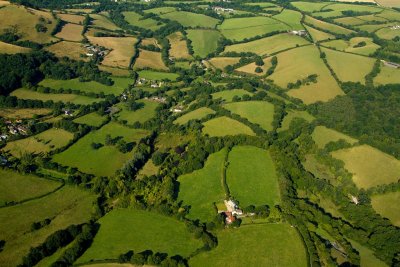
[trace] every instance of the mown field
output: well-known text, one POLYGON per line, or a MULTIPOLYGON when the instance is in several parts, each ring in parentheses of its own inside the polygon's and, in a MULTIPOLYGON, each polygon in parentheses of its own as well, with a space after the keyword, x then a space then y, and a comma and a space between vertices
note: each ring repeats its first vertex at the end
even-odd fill
POLYGON ((400 161, 389 155, 367 145, 363 145, 341 150, 332 152, 332 156, 343 161, 345 163, 345 167, 349 172, 353 174, 353 181, 358 187, 366 189, 383 184, 387 184, 397 182, 399 178, 400 168, 400 161))
POLYGON ((384 66, 382 63, 381 66, 379 74, 375 77, 374 82, 375 85, 397 84, 400 83, 400 69, 384 66))
POLYGON ((274 112, 274 105, 270 103, 263 101, 245 101, 243 102, 236 102, 225 104, 223 107, 227 109, 233 113, 237 114, 244 118, 248 119, 251 122, 260 125, 264 129, 268 131, 272 130, 272 124, 274 112))
POLYGON ((82 35, 83 27, 82 25, 73 24, 71 23, 66 23, 62 28, 60 32, 55 35, 55 36, 64 40, 71 41, 79 42, 83 37, 82 35))
POLYGON ((277 175, 273 161, 268 151, 256 147, 248 146, 235 146, 229 154, 228 160, 229 164, 227 170, 227 176, 226 181, 231 195, 237 200, 242 208, 251 205, 263 205, 267 204, 271 207, 280 203, 280 195, 277 175))
POLYGON ((192 219, 198 219, 201 221, 212 221, 217 214, 213 203, 223 202, 225 195, 222 183, 222 175, 227 149, 222 149, 222 150, 209 156, 203 168, 188 174, 183 175, 178 178, 179 186, 179 193, 178 197, 179 201, 183 201, 183 205, 190 205, 190 210, 188 217, 192 219))
POLYGON ((187 30, 187 36, 192 42, 192 46, 194 51, 194 55, 200 56, 201 57, 205 57, 209 54, 213 52, 217 49, 218 41, 221 36, 221 35, 218 31, 212 30, 194 29, 196 30, 187 30))
POLYGON ((139 56, 136 60, 134 66, 135 69, 143 69, 148 68, 158 70, 168 70, 167 66, 164 63, 162 59, 161 54, 160 52, 156 52, 140 49, 139 56))
POLYGON ((131 158, 131 153, 122 153, 114 146, 109 146, 105 145, 105 137, 109 134, 113 138, 120 137, 128 143, 133 142, 137 142, 148 134, 148 131, 139 129, 131 129, 114 122, 110 122, 98 130, 89 133, 79 140, 66 150, 61 153, 57 154, 53 157, 54 161, 62 165, 75 167, 86 173, 102 176, 110 176, 114 175, 116 170, 120 169, 127 160, 131 158), (103 146, 98 149, 94 149, 91 145, 93 143, 101 143, 103 146))
POLYGON ((229 102, 232 101, 233 97, 235 96, 242 97, 242 96, 247 94, 247 95, 251 96, 254 94, 243 89, 234 89, 232 90, 228 90, 222 91, 215 93, 212 94, 213 99, 217 99, 220 98, 225 101, 229 102))
POLYGON ((85 124, 89 126, 98 127, 102 125, 106 120, 106 117, 102 116, 95 112, 91 112, 93 113, 90 113, 80 117, 73 120, 76 123, 81 124, 85 124))
POLYGON ((62 41, 57 43, 50 46, 46 47, 46 50, 50 52, 55 54, 56 56, 60 58, 64 57, 68 57, 75 60, 81 60, 85 61, 88 59, 82 56, 85 56, 87 52, 86 51, 83 47, 81 43, 65 41, 62 41))
POLYGON ((19 118, 17 119, 31 118, 34 116, 40 116, 49 114, 53 111, 51 109, 41 108, 37 108, 32 109, 26 108, 27 109, 21 108, 23 109, 17 108, 0 108, 0 116, 4 118, 19 118))
POLYGON ((263 224, 259 225, 252 225, 231 229, 225 229, 217 234, 218 240, 218 247, 210 252, 202 253, 192 258, 189 262, 190 266, 216 266, 214 267, 225 266, 228 261, 230 266, 234 267, 247 266, 277 266, 298 267, 307 265, 307 255, 301 239, 296 230, 287 224, 263 224))
POLYGON ((0 41, 0 50, 2 54, 10 54, 23 53, 27 53, 31 51, 31 49, 15 45, 3 42, 0 41))
POLYGON ((300 12, 292 10, 287 9, 283 9, 283 11, 272 17, 275 19, 281 21, 290 27, 291 30, 303 30, 304 28, 301 23, 302 15, 300 12))
POLYGON ((143 71, 138 71, 139 77, 144 78, 150 80, 156 80, 160 81, 166 79, 170 80, 171 81, 175 81, 179 76, 179 75, 174 73, 160 72, 148 70, 141 70, 143 71))
POLYGON ((80 15, 72 14, 62 13, 58 13, 57 16, 58 17, 62 20, 70 23, 81 24, 82 24, 85 18, 84 16, 80 15))
POLYGON ((55 102, 59 102, 58 101, 66 103, 69 102, 75 104, 82 105, 86 105, 91 104, 95 102, 99 102, 103 100, 102 98, 94 98, 80 95, 70 94, 62 94, 42 93, 31 90, 20 88, 21 89, 14 90, 11 94, 11 95, 21 99, 26 99, 39 100, 46 101, 51 100, 55 102))
POLYGON ((175 124, 185 124, 191 120, 194 120, 201 119, 210 114, 214 114, 216 112, 211 109, 206 107, 202 107, 185 114, 174 121, 175 124))
POLYGON ((330 129, 324 126, 316 126, 312 134, 312 137, 316 144, 319 148, 324 148, 327 143, 331 142, 335 142, 340 140, 341 139, 353 145, 359 141, 349 136, 339 132, 332 129, 330 129))
POLYGON ((400 227, 400 205, 397 204, 400 203, 400 192, 390 192, 385 194, 379 195, 375 195, 371 197, 371 202, 372 206, 377 213, 384 217, 389 219, 393 224, 400 227))
POLYGON ((126 106, 124 103, 121 103, 116 106, 118 108, 122 110, 113 116, 120 121, 126 121, 128 125, 132 125, 133 124, 137 121, 141 123, 145 122, 151 119, 156 115, 156 111, 155 111, 159 104, 156 102, 148 100, 139 100, 138 103, 143 103, 144 105, 143 107, 138 110, 134 111, 130 111, 126 106))
POLYGON ((186 59, 191 58, 191 54, 190 56, 187 46, 187 43, 183 36, 181 32, 176 32, 168 36, 168 39, 170 43, 171 49, 170 47, 169 53, 170 57, 172 57, 178 59, 186 59))
POLYGON ((242 124, 242 123, 227 117, 223 116, 224 117, 220 117, 212 119, 202 124, 205 126, 203 127, 202 132, 205 134, 207 134, 212 137, 213 136, 227 136, 231 135, 231 136, 243 134, 246 135, 255 135, 253 131, 246 125, 242 124))
POLYGON ((353 32, 353 31, 337 25, 322 21, 309 16, 306 16, 304 21, 308 24, 317 28, 317 29, 321 29, 328 32, 329 33, 330 32, 338 34, 349 34, 353 32))
POLYGON ((110 212, 105 216, 99 220, 100 228, 90 248, 78 259, 77 263, 83 263, 88 262, 93 259, 118 259, 120 254, 133 250, 135 253, 150 250, 157 252, 168 253, 169 256, 180 255, 187 257, 198 248, 202 247, 202 242, 191 235, 188 231, 184 223, 170 217, 167 217, 159 214, 146 211, 130 209, 118 209, 110 212))
POLYGON ((316 42, 330 39, 334 39, 335 38, 334 35, 327 33, 323 31, 318 30, 312 27, 305 25, 304 25, 306 30, 307 30, 309 34, 315 43, 316 42))
POLYGON ((90 16, 92 19, 91 24, 93 27, 102 28, 109 30, 116 30, 121 29, 116 25, 109 19, 103 15, 99 14, 90 14, 90 16))
POLYGON ((191 13, 193 12, 180 11, 177 11, 173 12, 165 13, 159 16, 162 18, 171 20, 176 21, 185 27, 194 27, 211 28, 215 28, 216 24, 220 21, 218 19, 201 14, 191 13))

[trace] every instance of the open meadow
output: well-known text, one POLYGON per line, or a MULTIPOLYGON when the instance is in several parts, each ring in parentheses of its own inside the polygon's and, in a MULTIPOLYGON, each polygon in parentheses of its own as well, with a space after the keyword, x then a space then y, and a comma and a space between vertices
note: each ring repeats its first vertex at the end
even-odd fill
POLYGON ((168 69, 164 62, 163 63, 162 57, 160 52, 156 52, 140 49, 139 50, 139 56, 136 60, 134 65, 134 69, 144 69, 148 68, 158 70, 168 70, 168 69))
POLYGON ((290 110, 286 113, 288 113, 284 118, 281 124, 281 127, 277 130, 279 131, 283 131, 289 129, 289 127, 294 118, 300 118, 305 120, 308 122, 312 122, 315 118, 306 111, 290 110))
POLYGON ((110 19, 103 15, 99 14, 90 14, 91 20, 92 18, 91 24, 93 27, 106 29, 109 30, 117 30, 121 29, 110 20, 110 19))
POLYGON ((334 35, 327 33, 323 31, 318 30, 312 27, 305 25, 304 26, 305 28, 311 37, 314 42, 318 42, 320 41, 334 39, 335 37, 334 35))
POLYGON ((82 24, 85 18, 84 16, 80 15, 64 13, 58 13, 57 16, 58 17, 62 20, 66 22, 77 24, 82 24))
POLYGON ((35 116, 41 116, 46 115, 51 113, 52 111, 51 109, 43 108, 35 108, 31 109, 27 108, 0 108, 0 117, 6 118, 19 119, 32 118, 35 116))
POLYGON ((134 26, 152 30, 156 30, 162 27, 163 25, 163 23, 162 23, 150 18, 146 19, 145 19, 139 14, 135 12, 132 12, 128 11, 130 12, 125 12, 121 13, 124 15, 126 21, 130 24, 134 26))
POLYGON ((272 18, 282 22, 290 27, 290 30, 304 30, 304 28, 302 24, 301 25, 302 16, 303 16, 300 12, 292 10, 287 9, 283 9, 283 11, 276 15, 272 17, 272 18))
POLYGON ((327 144, 330 142, 336 142, 342 139, 343 140, 352 145, 353 145, 358 142, 358 140, 339 132, 332 129, 330 129, 324 126, 316 126, 311 136, 315 142, 318 147, 322 149, 327 144))
POLYGON ((183 36, 181 32, 175 32, 168 36, 168 38, 170 45, 169 56, 174 58, 177 59, 186 59, 191 58, 191 54, 190 56, 187 46, 187 43, 183 36))
POLYGON ((272 57, 268 57, 263 59, 264 64, 261 66, 257 66, 255 62, 245 65, 234 70, 237 72, 246 74, 259 76, 263 76, 267 75, 268 70, 272 67, 272 62, 271 64, 272 57), (262 71, 260 72, 256 72, 256 68, 258 70, 259 67, 262 71))
POLYGON ((28 53, 32 50, 31 49, 15 45, 7 43, 0 41, 0 50, 2 54, 9 54, 24 53, 28 53))
POLYGON ((50 46, 46 47, 46 50, 50 52, 55 54, 56 56, 60 58, 64 57, 68 57, 75 60, 81 60, 85 61, 87 60, 86 55, 87 51, 84 48, 81 43, 65 41, 61 41, 50 46))
POLYGON ((116 107, 122 111, 117 112, 119 113, 114 114, 114 118, 115 118, 119 121, 126 121, 127 125, 131 125, 138 121, 138 122, 143 123, 153 118, 156 114, 156 108, 158 107, 159 103, 149 100, 138 100, 137 103, 142 103, 143 107, 135 111, 133 111, 129 110, 125 103, 121 103, 116 106, 116 107))
POLYGON ((223 70, 223 69, 229 65, 233 65, 238 63, 240 59, 239 57, 215 57, 208 60, 209 65, 210 64, 215 68, 223 70))
POLYGON ((218 92, 212 94, 212 98, 215 99, 221 98, 223 100, 227 102, 231 102, 235 96, 242 97, 243 95, 247 95, 251 96, 254 94, 243 89, 234 89, 232 90, 226 90, 218 92))
POLYGON ((93 112, 77 118, 72 121, 79 124, 84 124, 89 126, 98 127, 102 125, 107 119, 106 117, 102 116, 95 112, 93 112))
POLYGON ((216 112, 211 109, 206 107, 202 107, 185 114, 182 116, 181 116, 174 121, 175 124, 185 124, 191 120, 198 120, 203 118, 210 114, 214 114, 216 112))
POLYGON ((395 225, 400 227, 400 205, 397 204, 400 203, 400 192, 390 192, 380 195, 375 195, 371 197, 371 204, 375 211, 383 217, 387 218, 395 225))
POLYGON ((352 246, 359 252, 360 256, 360 266, 367 267, 386 267, 389 266, 380 260, 375 256, 373 251, 364 246, 363 246, 355 241, 350 239, 348 239, 351 243, 352 246))
POLYGON ((176 8, 174 7, 159 7, 155 8, 149 9, 144 10, 144 13, 151 13, 155 14, 160 15, 176 11, 176 8))
POLYGON ((215 28, 215 27, 219 21, 218 19, 208 16, 201 14, 194 13, 185 11, 177 11, 173 12, 165 13, 159 16, 162 18, 171 20, 176 21, 185 27, 194 27, 211 28, 215 28))
POLYGON ((21 99, 25 99, 38 100, 46 101, 50 100, 56 102, 60 101, 60 102, 77 104, 78 105, 86 105, 101 101, 104 99, 100 98, 94 98, 80 95, 70 94, 60 94, 46 93, 42 93, 35 91, 23 88, 21 88, 14 91, 13 91, 11 95, 21 99))
POLYGON ((221 36, 221 35, 218 31, 212 30, 195 29, 193 30, 187 30, 187 37, 191 40, 194 53, 195 56, 205 57, 216 50, 218 45, 218 41, 221 36))
POLYGON ((395 84, 399 84, 400 82, 400 69, 386 66, 383 64, 381 64, 380 72, 378 74, 375 78, 374 80, 374 84, 377 85, 395 84))
POLYGON ((203 123, 204 127, 203 126, 202 133, 207 134, 212 137, 215 136, 227 136, 231 135, 231 136, 243 134, 246 135, 255 135, 251 128, 244 124, 228 117, 222 116, 224 117, 219 117, 215 118, 203 123))
POLYGON ((337 50, 352 53, 363 55, 367 56, 373 54, 376 50, 380 48, 380 46, 374 43, 373 43, 371 38, 359 37, 355 37, 347 41, 340 39, 322 43, 323 46, 337 50), (359 44, 365 42, 365 46, 358 47, 359 44))
POLYGON ((81 25, 74 24, 70 23, 66 23, 62 28, 60 32, 55 35, 57 37, 61 39, 69 41, 73 41, 77 42, 81 41, 83 37, 82 34, 83 30, 83 26, 81 25))
POLYGON ((160 81, 166 79, 171 81, 175 81, 179 76, 178 74, 165 72, 160 72, 149 70, 143 70, 138 72, 140 78, 144 78, 150 80, 155 80, 160 81))
POLYGON ((308 24, 309 24, 317 29, 320 29, 329 33, 342 34, 349 34, 353 32, 353 31, 337 25, 322 21, 309 16, 306 16, 304 22, 308 24))

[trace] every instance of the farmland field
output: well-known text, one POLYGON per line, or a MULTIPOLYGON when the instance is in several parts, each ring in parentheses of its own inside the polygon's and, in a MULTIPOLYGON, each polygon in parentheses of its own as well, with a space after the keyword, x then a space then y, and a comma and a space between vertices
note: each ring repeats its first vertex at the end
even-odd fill
POLYGON ((21 119, 26 118, 31 118, 35 115, 41 116, 44 115, 50 114, 52 110, 50 109, 42 108, 32 109, 6 108, 0 108, 0 117, 7 118, 17 118, 21 119))
POLYGON ((324 148, 326 144, 330 142, 334 142, 339 141, 341 138, 352 145, 358 142, 357 140, 353 138, 342 133, 336 131, 332 129, 327 128, 324 126, 316 126, 312 134, 312 137, 316 144, 319 148, 324 148))
POLYGON ((347 239, 351 242, 351 245, 359 252, 360 256, 360 266, 367 267, 386 267, 389 265, 387 265, 375 256, 373 251, 372 251, 366 247, 352 240, 347 239))
POLYGON ((271 207, 280 203, 280 195, 277 175, 276 173, 274 164, 268 151, 256 147, 248 146, 235 146, 229 154, 228 160, 229 164, 227 170, 227 176, 226 181, 231 195, 235 199, 239 201, 239 205, 243 208, 252 205, 263 205, 267 204, 271 207))
POLYGON ((390 192, 380 195, 375 195, 371 197, 371 202, 372 206, 378 214, 379 214, 383 217, 387 218, 394 224, 392 225, 400 226, 400 206, 396 204, 400 203, 400 192, 390 192), (395 204, 396 205, 391 205, 391 204, 395 204))
POLYGON ((159 8, 155 8, 144 10, 145 13, 153 13, 159 15, 160 15, 176 11, 176 8, 174 7, 157 7, 159 8))
POLYGON ((244 101, 242 102, 236 102, 225 104, 223 107, 227 109, 233 113, 237 114, 244 118, 248 119, 251 122, 260 125, 264 129, 268 131, 272 130, 272 124, 274 113, 274 105, 270 103, 263 101, 244 101))
POLYGON ((329 39, 334 39, 335 37, 331 34, 318 30, 309 26, 305 25, 305 28, 308 32, 312 38, 314 42, 317 42, 329 39))
POLYGON ((82 24, 85 18, 84 16, 80 15, 70 14, 66 14, 60 13, 56 15, 62 20, 70 23, 81 24, 82 24))
POLYGON ((304 12, 315 12, 320 11, 323 7, 327 5, 327 3, 325 2, 317 3, 319 2, 304 2, 300 1, 302 2, 292 2, 292 5, 304 12))
POLYGON ((400 69, 391 67, 383 66, 385 65, 381 64, 381 68, 379 74, 375 77, 374 82, 374 84, 379 85, 392 84, 396 84, 400 83, 400 69))
POLYGON ((389 155, 367 145, 359 146, 332 152, 334 157, 344 161, 346 169, 351 173, 353 173, 353 181, 358 187, 366 189, 383 184, 387 184, 398 181, 399 177, 398 176, 400 172, 400 161, 389 155))
POLYGON ((130 75, 130 70, 125 68, 112 67, 103 65, 101 65, 100 64, 99 69, 103 71, 108 72, 117 77, 126 77, 130 75))
POLYGON ((389 28, 382 28, 375 32, 378 37, 382 39, 392 40, 394 38, 400 36, 400 29, 396 29, 396 30, 389 28))
POLYGON ((157 70, 168 70, 162 59, 161 54, 160 52, 156 52, 140 49, 139 56, 136 60, 134 66, 135 69, 142 69, 149 68, 157 70))
POLYGON ((95 112, 91 112, 93 113, 90 113, 75 119, 74 122, 80 124, 85 124, 91 126, 98 127, 102 125, 106 120, 107 119, 103 116, 102 116, 95 112))
POLYGON ((319 20, 316 19, 309 16, 306 16, 305 18, 305 22, 318 29, 322 29, 322 30, 338 34, 349 34, 353 32, 353 31, 334 24, 329 23, 319 20))
POLYGON ((237 72, 244 73, 252 75, 262 76, 267 75, 267 72, 268 70, 272 65, 271 61, 272 57, 268 57, 263 59, 264 65, 260 66, 257 66, 255 62, 245 65, 236 69, 237 72), (257 67, 261 68, 262 72, 256 72, 256 68, 259 68, 257 67))
POLYGON ((213 203, 219 202, 223 202, 225 195, 222 183, 222 173, 225 161, 225 157, 228 149, 222 149, 222 150, 209 156, 203 168, 188 174, 183 175, 178 178, 178 182, 180 183, 178 199, 183 201, 183 204, 190 206, 189 218, 198 219, 201 221, 212 221, 217 214, 213 203))
POLYGON ((247 126, 237 121, 227 117, 218 117, 203 123, 204 127, 202 130, 204 134, 208 134, 210 136, 218 136, 237 135, 241 134, 250 135, 255 135, 253 131, 247 126))
POLYGON ((367 56, 374 53, 380 46, 372 42, 371 38, 360 37, 357 37, 353 38, 348 41, 342 40, 340 39, 327 42, 324 42, 322 45, 327 47, 336 49, 336 50, 348 52, 367 56), (361 47, 356 47, 356 45, 360 43, 365 41, 366 45, 361 47))
POLYGON ((304 28, 301 23, 302 15, 300 12, 287 9, 284 9, 282 12, 277 15, 273 16, 274 19, 281 21, 289 26, 291 30, 303 30, 304 28))
POLYGON ((376 0, 376 2, 383 6, 388 7, 400 7, 400 3, 396 0, 376 0))
POLYGON ((131 25, 147 29, 153 30, 153 31, 158 29, 162 27, 164 25, 163 24, 157 21, 150 18, 146 19, 142 19, 144 18, 139 14, 135 12, 125 12, 121 13, 124 15, 126 21, 131 25))
POLYGON ((118 108, 122 110, 113 116, 120 121, 126 121, 128 125, 131 125, 137 121, 141 123, 145 122, 153 118, 156 114, 156 109, 159 104, 157 102, 148 100, 139 100, 138 103, 143 103, 144 107, 139 109, 135 111, 130 111, 123 102, 117 105, 117 109, 118 108))
POLYGON ((174 12, 166 13, 159 16, 162 18, 176 21, 185 27, 194 27, 211 28, 215 28, 216 24, 220 21, 218 19, 201 14, 192 13, 192 12, 180 11, 178 11, 174 12))
POLYGON ((232 101, 233 97, 235 96, 242 97, 243 95, 247 95, 251 96, 254 94, 243 89, 234 89, 232 90, 228 90, 217 92, 212 94, 213 99, 217 99, 220 98, 225 101, 228 102, 232 101))
POLYGON ((187 256, 203 245, 201 241, 193 237, 188 231, 184 223, 170 217, 146 211, 130 209, 117 209, 109 213, 99 220, 100 228, 91 247, 78 259, 77 263, 83 263, 88 262, 93 259, 118 259, 119 255, 132 250, 136 253, 144 251, 149 249, 155 252, 169 253, 169 256, 178 255, 187 256))
POLYGON ((151 159, 150 158, 139 172, 138 175, 139 178, 146 176, 157 175, 159 167, 155 165, 151 159))
POLYGON ((210 53, 214 52, 217 49, 218 41, 221 36, 219 32, 214 30, 212 30, 194 29, 196 30, 189 30, 187 31, 188 35, 188 40, 189 38, 192 42, 193 49, 194 51, 194 55, 197 55, 201 57, 205 57, 210 53))
POLYGON ((174 58, 179 59, 186 59, 191 57, 188 50, 186 40, 182 39, 184 38, 181 32, 176 32, 168 36, 168 38, 171 47, 169 51, 169 55, 174 58))
POLYGON ((174 123, 179 124, 184 124, 190 121, 190 120, 194 120, 201 119, 210 114, 214 114, 216 112, 211 109, 206 107, 202 107, 185 114, 174 121, 174 123))
POLYGON ((214 67, 222 70, 225 68, 225 67, 229 65, 233 65, 239 62, 240 58, 238 57, 214 57, 207 61, 214 67))
POLYGON ((148 134, 148 130, 135 129, 131 129, 114 122, 110 122, 98 130, 89 133, 79 140, 66 150, 54 156, 53 160, 58 163, 67 166, 76 167, 83 172, 101 176, 111 176, 115 174, 115 171, 122 167, 124 163, 131 158, 131 153, 121 153, 115 146, 109 145, 105 145, 105 140, 107 134, 111 135, 111 138, 121 137, 128 143, 133 142, 137 142, 148 134), (91 144, 95 142, 104 145, 98 149, 92 148, 91 144))
POLYGON ((92 17, 92 23, 91 21, 92 26, 109 30, 116 30, 121 29, 106 17, 102 15, 98 14, 90 14, 91 19, 92 17))
POLYGON ((159 80, 167 79, 171 81, 175 81, 179 76, 179 75, 174 73, 160 72, 148 70, 141 70, 143 71, 138 71, 139 77, 144 78, 150 80, 159 80))
POLYGON ((238 228, 226 229, 217 234, 219 242, 217 248, 209 252, 199 254, 190 260, 190 266, 197 267, 208 265, 209 266, 221 267, 226 266, 226 262, 230 262, 229 266, 235 267, 244 266, 277 266, 298 267, 307 265, 307 255, 301 239, 295 229, 286 224, 262 224, 258 225, 251 225, 238 228), (251 257, 248 255, 257 255, 251 257))
POLYGON ((56 37, 60 38, 64 40, 71 41, 79 41, 84 37, 82 36, 83 26, 81 25, 80 25, 68 23, 67 24, 63 26, 62 30, 58 33, 57 32, 56 37))
POLYGON ((63 57, 68 57, 72 59, 79 60, 86 60, 86 58, 81 56, 82 55, 86 56, 86 51, 83 47, 81 43, 65 41, 62 41, 47 47, 46 50, 53 53, 58 57, 62 58, 63 57))
POLYGON ((291 111, 288 111, 288 113, 284 118, 282 122, 281 128, 279 129, 280 131, 289 129, 290 124, 294 118, 301 118, 309 122, 313 121, 315 118, 307 112, 305 111, 300 111, 295 110, 291 111))
POLYGON ((0 41, 0 49, 1 53, 6 54, 26 53, 27 53, 31 51, 31 49, 15 45, 3 42, 0 41))

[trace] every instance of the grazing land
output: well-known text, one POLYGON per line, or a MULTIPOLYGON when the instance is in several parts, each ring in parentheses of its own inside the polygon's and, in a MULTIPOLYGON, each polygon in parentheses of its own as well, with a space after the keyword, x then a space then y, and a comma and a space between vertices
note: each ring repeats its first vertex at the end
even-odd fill
POLYGON ((268 151, 252 146, 236 146, 230 151, 228 159, 229 164, 226 172, 227 177, 226 180, 231 196, 238 200, 241 207, 246 207, 250 205, 268 205, 272 207, 280 203, 280 195, 277 175, 273 161, 268 151))
POLYGON ((150 18, 146 19, 142 19, 144 18, 139 14, 135 12, 123 12, 125 19, 131 25, 147 29, 153 30, 153 31, 158 29, 162 27, 164 25, 163 24, 157 21, 150 18))
POLYGON ((400 226, 400 206, 394 203, 400 203, 400 192, 391 192, 384 194, 380 195, 376 195, 371 198, 371 203, 376 212, 382 216, 389 219, 393 224, 393 225, 400 226))
POLYGON ((56 15, 62 20, 71 23, 78 24, 82 24, 85 18, 85 17, 81 15, 69 14, 64 14, 60 13, 56 15))
POLYGON ((389 155, 367 145, 363 145, 332 152, 332 155, 345 163, 345 168, 353 174, 353 182, 360 188, 367 189, 376 186, 397 182, 399 178, 400 168, 400 161, 389 155))
POLYGON ((279 266, 298 267, 307 265, 307 256, 300 237, 294 228, 287 224, 262 224, 258 225, 251 225, 238 228, 226 229, 217 234, 219 242, 217 248, 209 252, 199 254, 190 260, 190 265, 195 267, 200 266, 210 265, 218 267, 226 266, 226 262, 230 262, 230 266, 279 266), (258 255, 250 257, 248 255, 258 255), (233 257, 236 260, 232 261, 233 257))
POLYGON ((118 259, 119 255, 133 249, 135 253, 144 251, 149 249, 153 251, 167 253, 171 256, 176 255, 188 256, 203 245, 199 239, 195 239, 188 231, 184 223, 173 218, 146 211, 130 209, 117 209, 109 213, 99 220, 100 226, 99 232, 96 236, 92 245, 77 262, 82 263, 97 259, 118 259))
POLYGON ((72 24, 73 23, 68 23, 66 24, 65 24, 60 32, 56 34, 56 37, 60 38, 64 40, 71 41, 76 41, 76 42, 80 41, 83 37, 82 35, 83 27, 82 25, 72 24))
POLYGON ((90 14, 91 19, 92 17, 92 21, 91 23, 93 27, 102 28, 108 30, 116 30, 121 29, 116 25, 109 19, 106 16, 98 14, 90 14))
POLYGON ((302 24, 301 23, 302 15, 300 12, 292 10, 286 9, 285 9, 277 15, 273 16, 274 19, 281 21, 285 24, 289 26, 291 30, 303 30, 304 28, 302 24))
POLYGON ((317 29, 320 29, 329 33, 342 34, 349 34, 353 32, 353 31, 340 26, 322 21, 309 16, 306 16, 305 19, 305 23, 309 24, 317 29))
POLYGON ((31 49, 15 45, 3 42, 0 41, 0 49, 1 53, 8 54, 25 53, 27 53, 31 51, 31 49))
POLYGON ((359 252, 360 256, 360 266, 367 267, 386 267, 389 265, 387 265, 376 257, 373 252, 369 249, 367 247, 363 246, 355 241, 348 239, 351 243, 352 246, 359 252))
POLYGON ((208 134, 210 136, 218 136, 237 135, 241 134, 248 135, 255 135, 253 131, 247 126, 237 121, 227 117, 224 116, 222 117, 215 118, 204 123, 203 122, 204 127, 202 130, 204 134, 208 134))
POLYGON ((383 64, 381 64, 381 66, 379 74, 375 77, 374 82, 374 84, 378 85, 395 84, 399 84, 400 82, 400 69, 396 68, 388 67, 383 64))
POLYGON ((165 72, 160 72, 148 70, 141 70, 143 71, 138 71, 139 77, 151 80, 162 80, 167 79, 171 81, 175 81, 179 76, 178 74, 165 72))
POLYGON ((216 112, 211 109, 206 107, 202 107, 202 108, 197 109, 185 114, 174 121, 174 123, 179 124, 185 124, 191 120, 194 120, 201 119, 205 117, 210 114, 214 114, 216 112))
POLYGON ((213 30, 209 30, 198 29, 194 30, 189 30, 187 31, 188 35, 188 39, 190 39, 192 43, 192 46, 194 51, 194 55, 197 55, 201 57, 205 57, 216 50, 218 45, 218 41, 221 36, 220 32, 213 30))
POLYGON ((153 13, 159 15, 160 15, 176 11, 176 8, 174 7, 157 7, 159 8, 155 8, 144 10, 145 13, 153 13))
POLYGON ((106 117, 102 116, 95 112, 91 112, 93 113, 90 113, 75 119, 74 122, 80 124, 85 124, 89 126, 98 127, 102 125, 106 120, 106 117))
POLYGON ((192 12, 181 11, 177 11, 175 12, 171 12, 160 15, 161 18, 172 20, 176 21, 185 27, 194 27, 211 28, 215 28, 216 24, 220 21, 218 19, 201 14, 192 13, 192 12))
POLYGON ((331 142, 335 142, 340 140, 341 139, 353 145, 359 141, 357 140, 344 134, 328 128, 324 126, 316 126, 312 134, 312 137, 316 144, 319 148, 324 148, 327 143, 331 142))
POLYGON ((272 57, 268 57, 263 59, 264 64, 261 66, 257 66, 255 62, 245 65, 236 69, 236 71, 240 73, 244 73, 252 75, 262 76, 267 75, 267 72, 272 65, 271 61, 272 57), (258 68, 261 68, 262 72, 256 72, 257 67, 258 68))
POLYGON ((281 131, 289 129, 290 124, 293 120, 295 118, 300 118, 305 120, 309 122, 312 122, 315 118, 307 112, 306 111, 290 110, 292 111, 288 111, 288 113, 284 118, 283 120, 280 128, 279 131, 281 131))
POLYGON ((187 47, 187 43, 183 36, 181 32, 176 32, 168 36, 168 38, 171 47, 169 51, 169 55, 174 58, 179 59, 186 59, 191 58, 191 55, 190 55, 187 47))
POLYGON ((1 108, 0 111, 0 116, 4 118, 9 118, 20 119, 31 118, 36 115, 36 116, 40 116, 50 114, 52 110, 50 109, 43 108, 31 109, 9 108, 1 108))
POLYGON ((87 60, 86 55, 86 51, 83 47, 81 43, 65 41, 62 41, 47 47, 46 50, 53 53, 58 57, 60 58, 64 57, 68 57, 75 60, 81 60, 85 61, 87 60))
POLYGON ((400 36, 400 29, 382 28, 375 32, 378 37, 382 39, 391 40, 395 38, 400 36))
POLYGON ((340 39, 327 42, 324 42, 322 45, 336 50, 353 53, 367 56, 373 54, 380 46, 374 43, 373 43, 371 38, 360 37, 356 37, 347 41, 340 39), (358 44, 363 43, 365 41, 366 45, 361 47, 357 47, 358 44))
POLYGON ((157 102, 148 100, 140 100, 136 102, 145 105, 141 108, 135 111, 130 111, 127 106, 123 103, 118 104, 117 107, 118 108, 122 110, 113 116, 120 121, 126 121, 128 125, 131 125, 138 121, 138 122, 142 123, 147 121, 153 118, 156 114, 156 108, 157 108, 159 104, 157 102))
POLYGON ((162 59, 161 54, 160 52, 147 51, 147 50, 140 49, 139 56, 136 60, 135 63, 134 68, 137 69, 142 69, 149 68, 157 70, 168 70, 167 66, 164 63, 162 59))
POLYGON ((157 175, 159 167, 155 165, 151 159, 150 160, 149 159, 140 171, 139 170, 138 177, 140 178, 146 176, 157 175))
POLYGON ((212 94, 213 99, 217 99, 220 98, 225 101, 228 102, 232 101, 232 100, 235 96, 242 97, 243 95, 247 95, 251 96, 254 94, 243 89, 234 89, 232 90, 228 90, 222 91, 215 93, 212 94))
POLYGON ((208 63, 212 65, 214 67, 222 70, 229 65, 233 65, 239 62, 240 58, 238 57, 215 57, 208 60, 208 63))
POLYGON ((74 104, 83 105, 91 104, 95 102, 99 102, 103 100, 102 98, 93 98, 85 96, 80 95, 68 94, 62 94, 42 93, 35 91, 22 88, 14 91, 13 91, 12 95, 17 97, 18 98, 23 99, 27 99, 47 101, 50 100, 56 102, 60 101, 61 102, 65 102, 65 103, 69 102, 74 104))
POLYGON ((217 214, 213 203, 223 202, 225 195, 222 183, 222 173, 224 166, 227 149, 222 149, 222 150, 209 156, 203 168, 188 174, 183 175, 178 178, 179 186, 179 192, 178 199, 183 202, 184 205, 190 205, 190 211, 188 217, 194 219, 198 219, 201 221, 212 221, 217 214))
POLYGON ((305 28, 310 35, 314 42, 318 42, 320 41, 333 39, 335 38, 334 35, 327 33, 323 31, 318 30, 312 27, 305 25, 305 28))

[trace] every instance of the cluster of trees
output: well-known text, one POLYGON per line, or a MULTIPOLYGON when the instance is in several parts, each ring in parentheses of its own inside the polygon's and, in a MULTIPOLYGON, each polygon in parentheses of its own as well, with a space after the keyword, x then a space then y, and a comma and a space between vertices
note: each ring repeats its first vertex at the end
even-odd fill
POLYGON ((131 250, 127 252, 122 254, 118 258, 118 262, 122 264, 123 263, 130 263, 136 265, 148 265, 153 266, 170 267, 187 266, 187 260, 182 257, 178 255, 173 256, 169 257, 167 253, 154 252, 150 250, 146 250, 138 253, 133 253, 135 252, 131 250))

